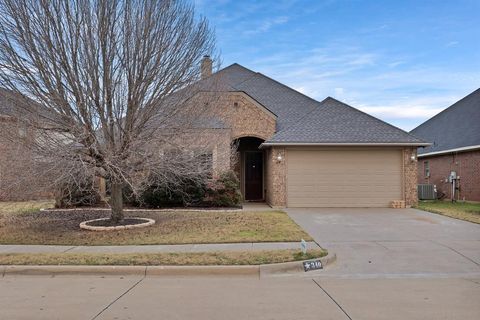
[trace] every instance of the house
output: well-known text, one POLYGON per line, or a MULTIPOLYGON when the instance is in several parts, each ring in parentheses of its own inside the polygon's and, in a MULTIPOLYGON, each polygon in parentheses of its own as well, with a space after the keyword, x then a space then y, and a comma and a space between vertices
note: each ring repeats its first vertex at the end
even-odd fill
MULTIPOLYGON (((331 97, 317 101, 262 74, 248 69, 238 64, 233 64, 212 74, 212 60, 206 55, 201 64, 202 78, 189 91, 188 87, 165 102, 167 109, 159 110, 159 123, 152 122, 163 135, 158 146, 153 142, 148 147, 158 150, 159 154, 170 154, 173 150, 165 149, 165 141, 186 152, 202 154, 212 172, 212 177, 221 172, 233 169, 239 178, 242 196, 245 201, 264 201, 273 207, 366 207, 411 206, 417 202, 417 148, 430 144, 402 130, 373 117, 331 97), (161 112, 168 109, 169 101, 173 107, 181 104, 183 112, 179 112, 177 117, 162 117, 161 112), (174 128, 187 122, 191 129, 180 132, 174 128), (181 96, 189 97, 178 102, 181 96), (202 110, 198 115, 191 111, 202 110), (185 95, 180 93, 193 92, 185 95)), ((4 166, 3 173, 15 174, 9 168, 15 161, 11 156, 8 164, 4 166)))
POLYGON ((39 170, 37 161, 35 161, 35 155, 32 149, 28 147, 32 140, 35 139, 35 131, 32 127, 28 125, 31 115, 27 115, 26 109, 34 106, 33 101, 27 99, 14 92, 0 88, 0 201, 17 201, 48 198, 52 198, 52 192, 49 188, 50 181, 47 174, 39 176, 35 173, 39 170))
POLYGON ((417 147, 430 144, 402 130, 373 117, 331 97, 317 101, 262 74, 248 69, 238 64, 233 64, 215 73, 211 74, 211 60, 206 56, 202 64, 203 81, 217 81, 221 83, 223 102, 216 107, 224 122, 215 129, 222 133, 216 136, 212 154, 214 168, 227 168, 231 165, 225 157, 219 160, 216 154, 229 147, 232 142, 237 142, 239 160, 235 170, 240 178, 242 195, 245 201, 265 201, 273 207, 388 207, 394 202, 409 206, 417 202, 417 147))
POLYGON ((480 88, 473 92, 425 122, 410 132, 414 135, 431 142, 433 145, 418 149, 419 164, 418 169, 418 184, 435 184, 438 194, 452 200, 452 192, 455 200, 480 201, 480 88), (454 182, 449 176, 453 174, 454 182))

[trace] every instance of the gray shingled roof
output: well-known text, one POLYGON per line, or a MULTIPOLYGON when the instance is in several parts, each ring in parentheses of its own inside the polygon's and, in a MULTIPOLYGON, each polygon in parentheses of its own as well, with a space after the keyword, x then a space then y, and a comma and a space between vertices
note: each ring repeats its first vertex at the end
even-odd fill
POLYGON ((414 144, 424 142, 402 130, 369 115, 354 108, 333 98, 329 97, 318 103, 317 107, 300 119, 292 126, 275 134, 267 143, 323 143, 327 144, 332 143, 356 143, 382 143, 414 144))
POLYGON ((480 145, 480 88, 473 92, 425 122, 410 132, 416 136, 432 142, 431 146, 419 149, 419 154, 442 151, 464 147, 480 145))
POLYGON ((421 144, 425 142, 406 132, 332 98, 328 98, 323 101, 319 102, 296 91, 260 73, 254 72, 236 63, 217 72, 214 76, 219 76, 234 91, 243 91, 277 116, 277 133, 266 143, 390 143, 421 144))
POLYGON ((312 110, 319 102, 304 95, 295 90, 276 81, 260 73, 256 73, 236 64, 224 69, 226 76, 231 77, 228 84, 236 91, 243 91, 277 116, 277 131, 283 130, 294 123, 300 118, 312 110), (241 76, 235 76, 238 72, 241 76))

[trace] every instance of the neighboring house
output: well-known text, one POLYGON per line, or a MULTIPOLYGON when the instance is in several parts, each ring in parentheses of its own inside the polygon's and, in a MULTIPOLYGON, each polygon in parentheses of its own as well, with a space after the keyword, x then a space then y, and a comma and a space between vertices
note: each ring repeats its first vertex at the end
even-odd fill
POLYGON ((24 120, 28 118, 24 110, 33 106, 33 102, 11 91, 0 88, 0 201, 16 201, 47 198, 52 197, 52 193, 49 189, 49 182, 46 175, 39 175, 35 174, 38 169, 35 159, 35 155, 28 146, 35 137, 35 131, 32 127, 27 125, 28 121, 21 121, 18 120, 20 116, 24 120))
POLYGON ((223 102, 216 107, 224 123, 213 129, 219 130, 212 150, 213 170, 230 168, 229 158, 218 159, 217 154, 225 154, 224 150, 233 142, 239 143, 239 161, 235 169, 240 178, 242 195, 246 201, 265 201, 273 207, 385 207, 398 200, 408 206, 417 203, 417 164, 416 153, 417 147, 429 144, 410 134, 330 97, 320 102, 306 96, 264 75, 236 64, 231 65, 213 74, 205 66, 211 65, 208 57, 203 61, 204 81, 221 81, 223 102))
POLYGON ((419 162, 418 171, 418 184, 435 184, 439 193, 447 198, 452 199, 452 182, 449 178, 452 172, 456 175, 455 184, 455 200, 480 201, 480 88, 473 92, 411 131, 413 135, 432 142, 431 146, 424 148, 419 148, 418 153, 419 162))

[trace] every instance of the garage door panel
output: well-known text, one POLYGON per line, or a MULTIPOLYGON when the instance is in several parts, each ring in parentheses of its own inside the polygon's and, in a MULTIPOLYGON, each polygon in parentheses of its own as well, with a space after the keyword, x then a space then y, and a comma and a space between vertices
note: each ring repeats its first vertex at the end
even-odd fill
POLYGON ((402 199, 402 175, 401 150, 314 150, 310 151, 288 150, 287 171, 287 206, 292 207, 384 207, 389 205, 390 201, 402 199))

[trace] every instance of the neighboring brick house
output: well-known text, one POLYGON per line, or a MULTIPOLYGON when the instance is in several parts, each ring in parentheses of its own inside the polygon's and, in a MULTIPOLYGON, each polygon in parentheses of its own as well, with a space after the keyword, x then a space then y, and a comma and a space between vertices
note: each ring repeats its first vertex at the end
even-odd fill
POLYGON ((411 131, 413 135, 431 142, 431 146, 424 148, 419 148, 418 153, 419 164, 418 169, 418 184, 435 184, 439 194, 451 200, 453 187, 455 188, 455 200, 480 201, 480 88, 473 92, 411 131), (449 177, 453 171, 456 176, 455 187, 449 177))
POLYGON ((23 120, 27 117, 24 111, 32 102, 13 92, 0 88, 0 201, 10 200, 15 201, 48 198, 52 197, 52 193, 48 186, 48 179, 43 175, 34 174, 39 170, 38 164, 34 159, 35 156, 32 151, 28 146, 35 137, 35 132, 31 127, 27 125, 28 121, 19 121, 19 116, 22 116, 23 120))
POLYGON ((388 207, 395 201, 402 206, 414 205, 417 200, 416 176, 417 168, 416 147, 429 145, 412 135, 330 97, 320 102, 302 94, 262 74, 234 64, 212 74, 210 58, 205 57, 202 63, 202 79, 195 84, 199 88, 213 88, 209 85, 215 82, 215 90, 200 90, 188 101, 201 105, 207 105, 201 101, 213 94, 218 100, 211 105, 211 112, 206 119, 199 119, 191 133, 175 136, 176 144, 191 148, 200 143, 211 151, 213 174, 234 168, 240 179, 242 195, 245 201, 265 201, 273 207, 388 207), (232 144, 238 145, 236 163, 228 155, 232 144), (189 139, 200 126, 206 139, 189 139))

